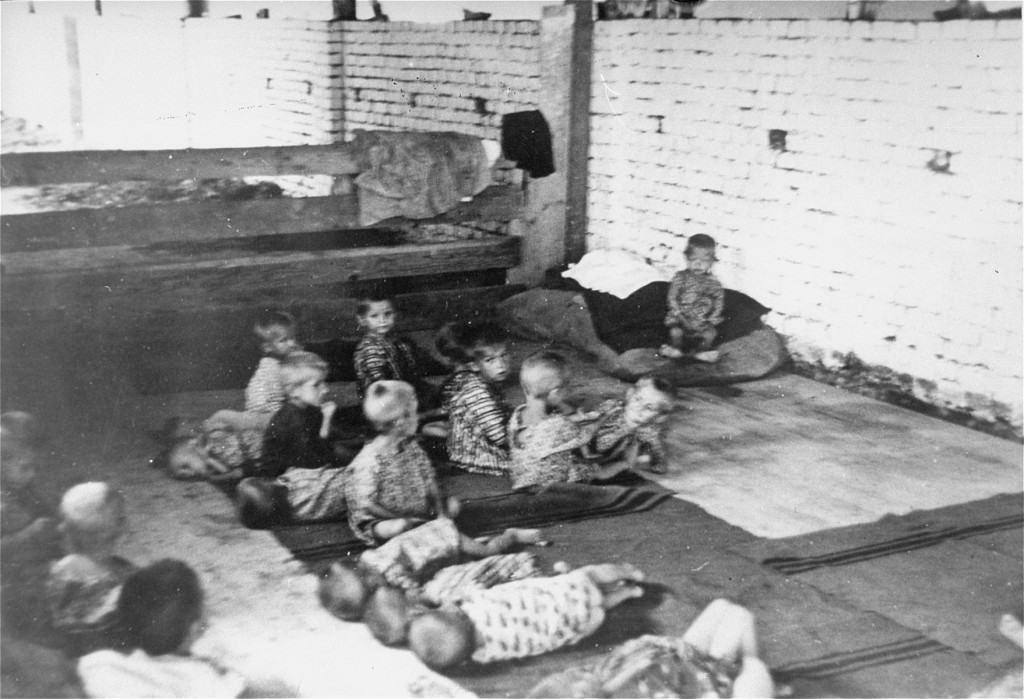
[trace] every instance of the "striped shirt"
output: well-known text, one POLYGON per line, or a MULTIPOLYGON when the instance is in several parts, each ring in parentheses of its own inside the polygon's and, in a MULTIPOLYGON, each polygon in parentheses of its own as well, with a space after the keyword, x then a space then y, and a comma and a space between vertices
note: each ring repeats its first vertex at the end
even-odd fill
POLYGON ((357 387, 361 398, 367 389, 372 383, 381 380, 397 380, 411 382, 420 377, 413 346, 406 340, 399 337, 383 336, 367 332, 358 343, 354 352, 354 367, 358 382, 357 387))
POLYGON ((604 418, 585 450, 586 457, 595 459, 602 464, 622 459, 633 442, 639 442, 641 453, 649 454, 653 463, 664 463, 665 456, 660 425, 650 424, 633 427, 627 425, 624 418, 624 401, 609 400, 601 403, 596 410, 604 418))
POLYGON ((582 458, 576 451, 587 444, 588 439, 579 426, 565 416, 558 414, 550 415, 536 424, 527 427, 522 424, 524 405, 516 409, 510 418, 508 430, 511 449, 511 464, 512 488, 518 488, 536 485, 548 485, 553 483, 588 482, 596 476, 596 466, 582 458))
POLYGON ((371 546, 379 543, 373 533, 373 526, 383 520, 413 517, 428 519, 433 517, 439 489, 431 463, 422 448, 414 442, 406 443, 400 451, 388 446, 382 449, 380 441, 374 440, 364 447, 346 469, 345 493, 349 511, 349 524, 356 535, 371 546))
POLYGON ((472 370, 461 370, 452 375, 442 387, 443 407, 449 416, 450 428, 447 444, 449 459, 454 465, 471 472, 492 475, 506 475, 510 466, 506 428, 509 410, 499 392, 472 370))
POLYGON ((477 645, 472 657, 475 662, 484 663, 534 656, 577 643, 596 631, 604 621, 603 596, 596 584, 584 573, 576 571, 552 577, 532 578, 511 582, 471 594, 460 603, 461 610, 468 616, 476 629, 477 645))
POLYGON ((688 333, 700 333, 721 323, 723 319, 724 297, 724 290, 718 279, 712 274, 699 273, 686 269, 676 273, 671 281, 667 297, 668 311, 665 324, 671 326, 678 326, 688 333))
POLYGON ((264 413, 272 415, 281 408, 285 400, 285 395, 280 374, 280 361, 274 357, 264 356, 260 361, 245 390, 245 412, 251 412, 264 413))

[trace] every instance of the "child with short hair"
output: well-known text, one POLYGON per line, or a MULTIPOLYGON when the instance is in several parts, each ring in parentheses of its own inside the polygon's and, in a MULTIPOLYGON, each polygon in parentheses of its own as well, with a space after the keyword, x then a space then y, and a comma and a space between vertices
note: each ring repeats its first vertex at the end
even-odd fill
POLYGON ((403 381, 413 385, 421 402, 431 408, 436 400, 436 389, 422 380, 430 363, 423 351, 409 340, 395 333, 397 314, 392 297, 375 289, 361 299, 357 308, 357 320, 362 336, 354 351, 354 366, 358 382, 357 387, 360 398, 364 397, 369 386, 378 381, 385 380, 403 381))
POLYGON ((408 623, 408 640, 411 650, 429 667, 436 670, 449 670, 470 659, 480 664, 538 655, 575 644, 595 632, 604 621, 606 611, 628 599, 642 596, 642 573, 631 565, 602 564, 583 567, 565 574, 514 581, 470 594, 457 603, 414 616, 408 623))
POLYGON ((509 410, 500 391, 500 386, 508 377, 511 368, 507 345, 507 334, 499 326, 484 322, 449 326, 439 335, 437 347, 456 368, 442 386, 442 405, 449 418, 450 424, 447 440, 448 459, 454 466, 470 472, 488 475, 505 475, 509 473, 510 461, 507 432, 509 410))
POLYGON ((414 389, 410 384, 400 381, 385 380, 376 382, 367 389, 363 404, 365 417, 378 434, 362 449, 348 467, 345 488, 349 511, 349 523, 354 533, 365 542, 374 546, 433 518, 445 509, 433 468, 427 455, 415 440, 418 421, 418 403, 414 389))
POLYGON ((670 337, 670 343, 663 345, 660 351, 665 357, 680 358, 689 355, 701 361, 715 362, 719 354, 711 348, 717 335, 717 326, 723 322, 724 288, 711 271, 716 260, 716 241, 706 234, 695 234, 689 238, 685 252, 687 268, 676 273, 670 283, 667 300, 668 310, 665 321, 670 337))
POLYGON ((194 448, 188 450, 189 459, 171 472, 177 477, 200 477, 217 478, 261 459, 264 435, 271 419, 284 403, 286 398, 281 376, 281 363, 289 355, 302 349, 296 338, 297 324, 292 315, 283 311, 267 310, 256 317, 252 329, 263 355, 245 390, 245 411, 219 410, 203 422, 201 440, 192 440, 194 448), (198 472, 189 473, 190 466, 198 472))
POLYGON ((611 460, 606 463, 584 459, 580 452, 601 427, 608 416, 603 416, 591 425, 582 428, 578 420, 565 414, 565 402, 561 394, 568 374, 568 365, 562 356, 550 351, 541 351, 530 356, 523 362, 520 373, 520 382, 527 401, 515 410, 509 420, 508 431, 511 450, 511 475, 513 488, 548 485, 554 483, 581 482, 608 479, 632 467, 628 459, 611 460))
POLYGON ((117 625, 117 606, 122 584, 135 569, 134 565, 116 554, 117 546, 128 530, 123 496, 104 482, 87 482, 72 487, 63 496, 60 506, 61 521, 60 529, 64 536, 68 555, 51 565, 46 587, 51 623, 64 644, 73 654, 80 654, 110 643, 117 625))
POLYGON ((122 623, 123 653, 116 650, 99 650, 81 658, 78 663, 79 675, 88 697, 238 697, 245 688, 245 679, 233 673, 222 671, 208 662, 188 656, 188 650, 203 629, 203 591, 198 577, 193 569, 181 561, 165 559, 139 570, 125 581, 117 607, 122 623))
POLYGON ((314 521, 338 518, 345 513, 344 467, 350 459, 347 453, 336 448, 332 440, 332 420, 336 406, 334 402, 325 401, 328 365, 314 353, 299 351, 285 357, 280 368, 281 379, 287 400, 271 420, 264 437, 263 457, 249 469, 250 477, 240 482, 237 488, 239 518, 248 527, 259 527, 286 521, 314 521))
POLYGON ((754 616, 746 609, 722 598, 709 603, 681 638, 647 635, 626 642, 595 663, 557 673, 543 680, 528 693, 528 697, 606 697, 619 696, 642 697, 772 697, 774 688, 770 673, 758 656, 754 616))
POLYGON ((603 418, 594 436, 581 450, 581 454, 588 459, 603 463, 626 459, 634 466, 642 467, 653 473, 665 473, 665 456, 660 427, 665 415, 673 408, 675 396, 672 386, 662 377, 640 377, 627 392, 624 400, 611 400, 601 403, 595 411, 603 418))
POLYGON ((62 555, 56 516, 56 506, 35 486, 39 457, 45 443, 45 435, 38 421, 28 413, 13 411, 0 414, 0 601, 3 609, 4 627, 28 634, 43 631, 36 621, 46 615, 38 613, 44 604, 41 593, 50 562, 62 555))

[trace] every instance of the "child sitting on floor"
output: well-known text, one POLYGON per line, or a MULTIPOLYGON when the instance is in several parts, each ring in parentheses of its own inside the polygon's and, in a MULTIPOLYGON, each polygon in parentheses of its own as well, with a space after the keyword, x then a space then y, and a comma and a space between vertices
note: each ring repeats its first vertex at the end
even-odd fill
POLYGON ((196 572, 181 561, 165 559, 139 570, 125 581, 117 607, 122 623, 123 653, 116 650, 100 650, 84 656, 78 661, 78 674, 88 697, 237 697, 245 688, 245 680, 234 673, 222 671, 206 661, 188 656, 189 648, 203 630, 203 592, 196 572))
POLYGON ((585 458, 605 463, 627 459, 634 467, 641 467, 653 473, 665 473, 665 458, 660 427, 665 415, 672 409, 675 397, 671 385, 659 377, 642 377, 628 391, 624 401, 609 400, 601 403, 595 412, 604 418, 590 442, 582 447, 581 452, 585 458))
POLYGON ((752 614, 744 608, 719 598, 705 608, 681 638, 645 636, 626 642, 594 664, 561 672, 547 678, 534 687, 527 697, 772 697, 774 688, 770 673, 757 654, 756 633, 752 614))
POLYGON ((136 567, 116 554, 116 549, 127 530, 124 498, 106 483, 89 482, 73 486, 63 496, 60 507, 61 526, 68 554, 51 566, 46 588, 52 625, 66 649, 76 655, 111 644, 117 624, 117 604, 122 585, 136 567))
POLYGON ((687 268, 676 273, 670 283, 667 300, 668 310, 665 321, 670 337, 670 343, 661 347, 661 354, 670 358, 689 356, 701 361, 715 362, 718 358, 718 352, 711 349, 717 334, 717 326, 723 322, 724 288, 710 270, 716 261, 716 242, 712 237, 704 234, 695 234, 689 238, 685 252, 687 268))
POLYGON ((421 403, 428 407, 436 407, 436 388, 423 381, 429 360, 421 350, 409 340, 394 333, 397 317, 393 301, 387 295, 377 292, 361 298, 357 311, 357 322, 363 337, 356 346, 354 357, 354 366, 358 382, 357 386, 360 398, 364 397, 369 386, 379 380, 405 381, 413 386, 421 403))
POLYGON ((491 475, 506 475, 510 465, 507 435, 508 408, 500 392, 500 386, 509 377, 510 365, 506 334, 499 326, 488 323, 447 326, 438 337, 437 349, 454 365, 455 371, 442 385, 442 405, 449 418, 450 425, 447 440, 448 459, 453 465, 470 472, 491 475))
POLYGON ((427 455, 415 440, 418 418, 418 402, 413 388, 408 382, 390 381, 377 381, 367 389, 363 405, 365 417, 378 434, 362 449, 349 466, 345 486, 351 529, 361 539, 373 547, 427 521, 444 512, 450 505, 443 502, 433 468, 427 455))
POLYGON ((24 412, 7 412, 0 416, 0 599, 5 628, 27 634, 42 630, 37 621, 45 615, 39 613, 43 604, 41 592, 50 562, 62 555, 56 517, 56 506, 36 489, 36 474, 39 456, 45 441, 43 432, 36 419, 24 412))
POLYGON ((604 564, 588 566, 560 575, 514 581, 470 594, 457 603, 414 616, 408 624, 408 640, 411 650, 429 667, 436 670, 451 669, 470 659, 480 664, 538 655, 577 643, 596 631, 605 620, 605 611, 628 599, 642 596, 642 572, 629 565, 604 564))
POLYGON ((344 467, 351 458, 343 448, 336 449, 331 437, 335 402, 325 402, 327 364, 315 354, 301 351, 288 355, 281 363, 280 375, 287 400, 271 420, 265 434, 262 459, 249 471, 252 476, 240 482, 236 490, 240 520, 248 527, 260 527, 291 520, 304 522, 338 518, 345 513, 344 467))
POLYGON ((511 448, 511 475, 513 488, 548 485, 554 483, 579 482, 608 479, 630 468, 632 463, 626 458, 601 463, 584 459, 579 450, 587 445, 604 423, 608 416, 602 416, 592 424, 582 428, 578 423, 580 419, 565 415, 565 404, 561 394, 568 371, 566 362, 560 355, 549 351, 541 351, 527 358, 521 367, 520 380, 527 402, 514 411, 509 422, 509 441, 511 448))
POLYGON ((202 423, 199 436, 187 433, 169 444, 165 457, 168 470, 175 478, 208 478, 215 480, 240 476, 240 469, 259 460, 262 450, 264 434, 271 419, 286 400, 280 373, 281 361, 290 354, 301 349, 296 339, 296 322, 289 313, 278 311, 269 311, 259 315, 252 327, 263 355, 245 390, 245 411, 219 410, 202 423))

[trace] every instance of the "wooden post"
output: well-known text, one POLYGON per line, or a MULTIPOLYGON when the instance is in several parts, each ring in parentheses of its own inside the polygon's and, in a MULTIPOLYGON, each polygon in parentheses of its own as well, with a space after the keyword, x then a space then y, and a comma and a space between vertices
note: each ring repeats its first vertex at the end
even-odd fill
POLYGON ((82 84, 76 19, 72 17, 64 17, 64 23, 66 55, 67 59, 71 134, 75 141, 79 143, 84 139, 82 84))
POLYGON ((541 81, 538 99, 539 107, 551 129, 555 172, 547 177, 529 181, 525 223, 516 223, 511 232, 524 237, 522 248, 522 265, 509 273, 510 282, 535 285, 543 281, 545 271, 579 259, 585 251, 587 175, 587 152, 589 144, 589 107, 593 4, 588 0, 574 0, 561 6, 544 6, 540 27, 539 70, 541 81))

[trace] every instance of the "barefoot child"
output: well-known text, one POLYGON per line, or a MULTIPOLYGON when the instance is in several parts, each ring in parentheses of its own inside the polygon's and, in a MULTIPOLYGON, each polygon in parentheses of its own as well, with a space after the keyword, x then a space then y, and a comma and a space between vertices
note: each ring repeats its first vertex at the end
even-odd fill
POLYGON ((332 420, 336 405, 325 401, 327 364, 316 355, 308 352, 294 352, 281 362, 281 380, 287 399, 272 419, 266 431, 262 459, 250 469, 250 477, 240 482, 237 488, 239 518, 248 527, 260 527, 289 520, 306 522, 337 518, 345 514, 344 468, 350 459, 343 450, 336 450, 332 438, 332 420))
POLYGON ((591 441, 581 449, 582 455, 589 460, 604 463, 625 459, 634 467, 641 467, 653 473, 665 473, 665 458, 660 427, 666 414, 673 408, 675 397, 673 389, 665 380, 658 377, 642 377, 628 390, 624 401, 605 401, 594 411, 603 418, 591 441))
POLYGON ((701 361, 717 361, 719 354, 711 349, 717 334, 717 326, 723 321, 724 289, 711 270, 716 260, 715 254, 716 244, 713 238, 704 234, 695 234, 689 238, 685 252, 687 268, 676 273, 670 284, 667 301, 668 311, 665 321, 670 337, 670 344, 662 345, 661 354, 671 358, 679 358, 690 355, 701 361))
POLYGON ((117 608, 123 622, 122 639, 123 650, 100 650, 84 656, 78 661, 78 674, 88 697, 237 697, 245 688, 245 679, 233 673, 222 671, 208 662, 188 656, 189 649, 203 629, 203 592, 197 575, 188 565, 180 561, 165 559, 139 570, 124 582, 117 608))
POLYGON ((627 459, 611 460, 607 463, 584 459, 579 450, 587 445, 603 424, 605 415, 586 428, 580 426, 575 418, 563 414, 565 410, 562 393, 568 370, 565 360, 558 354, 548 351, 541 351, 527 358, 521 367, 520 382, 526 397, 526 403, 515 410, 509 421, 509 440, 511 447, 511 465, 512 487, 542 486, 554 483, 583 482, 608 479, 630 468, 631 464, 627 459))
POLYGON ((514 581, 468 595, 457 604, 449 605, 413 617, 408 624, 408 642, 411 650, 429 667, 436 670, 451 669, 470 659, 479 664, 538 655, 575 644, 595 632, 605 620, 605 611, 628 599, 641 597, 643 574, 632 566, 606 564, 588 566, 560 575, 514 581))
POLYGON ((106 483, 89 482, 73 486, 63 496, 60 507, 62 532, 68 554, 51 566, 46 588, 52 624, 64 647, 76 655, 105 646, 112 642, 118 621, 117 606, 122 584, 135 569, 131 563, 116 554, 117 546, 128 530, 123 497, 106 483))
POLYGON ((501 328, 488 322, 450 327, 439 336, 438 348, 454 366, 455 370, 442 387, 442 404, 450 422, 447 444, 448 459, 455 466, 470 472, 491 475, 506 475, 509 471, 510 460, 506 430, 509 412, 500 391, 501 384, 507 380, 511 366, 507 346, 507 336, 501 328))

